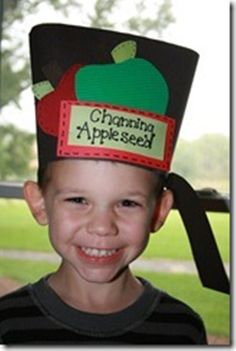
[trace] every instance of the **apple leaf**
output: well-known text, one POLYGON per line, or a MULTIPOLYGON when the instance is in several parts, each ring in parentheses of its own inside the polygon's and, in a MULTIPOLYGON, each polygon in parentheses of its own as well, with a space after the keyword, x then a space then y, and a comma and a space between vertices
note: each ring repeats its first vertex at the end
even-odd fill
POLYGON ((112 50, 111 54, 115 63, 120 63, 129 59, 134 58, 136 54, 137 48, 136 42, 131 40, 129 40, 119 44, 112 50))

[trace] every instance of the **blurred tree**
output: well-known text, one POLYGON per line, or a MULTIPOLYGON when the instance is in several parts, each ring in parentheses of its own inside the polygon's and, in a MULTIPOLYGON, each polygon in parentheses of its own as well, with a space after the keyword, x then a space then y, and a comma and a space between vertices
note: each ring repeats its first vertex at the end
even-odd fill
MULTIPOLYGON (((22 43, 25 39, 13 37, 10 30, 15 22, 22 22, 28 15, 36 14, 42 2, 41 0, 0 0, 2 2, 1 6, 3 11, 2 34, 1 57, 1 67, 0 78, 1 82, 0 91, 0 107, 6 106, 11 101, 19 107, 18 103, 19 97, 21 92, 30 85, 30 71, 28 57, 21 49, 22 43)), ((76 0, 67 0, 66 2, 62 0, 51 0, 47 2, 47 4, 57 10, 63 11, 66 15, 68 13, 68 9, 72 6, 79 6, 78 1, 76 0)))
POLYGON ((128 20, 128 25, 129 29, 133 30, 145 36, 148 32, 153 31, 157 32, 160 37, 164 29, 168 27, 171 22, 172 24, 175 20, 171 12, 172 5, 170 0, 166 0, 159 6, 155 10, 150 18, 150 14, 146 16, 141 15, 146 12, 147 7, 146 2, 141 0, 137 3, 136 8, 138 16, 132 17, 128 20))
POLYGON ((194 141, 179 140, 173 161, 172 168, 175 172, 183 175, 193 184, 197 184, 197 187, 207 186, 221 188, 220 190, 229 191, 230 168, 229 163, 229 137, 219 134, 207 134, 194 141))
POLYGON ((22 180, 26 177, 29 177, 32 173, 33 169, 31 169, 31 161, 34 157, 34 142, 35 138, 33 134, 20 130, 13 125, 10 124, 6 125, 1 125, 0 132, 0 180, 22 180))
MULTIPOLYGON (((68 15, 72 9, 77 11, 78 15, 83 12, 84 1, 80 0, 53 0, 41 2, 42 0, 1 0, 4 6, 3 27, 2 58, 1 78, 1 86, 0 107, 3 107, 10 102, 12 102, 19 107, 18 103, 19 99, 20 93, 30 85, 30 76, 29 59, 27 54, 21 50, 22 44, 27 39, 20 37, 12 36, 11 28, 16 22, 21 23, 28 16, 37 14, 42 3, 68 15)), ((124 28, 142 34, 146 34, 150 31, 155 31, 160 35, 162 32, 174 19, 171 13, 171 0, 160 0, 156 5, 156 12, 154 17, 150 19, 150 15, 143 16, 147 6, 145 1, 135 1, 136 5, 136 13, 132 13, 132 17, 124 24, 124 28)), ((110 20, 115 16, 120 3, 127 4, 125 0, 96 0, 92 11, 88 15, 87 26, 95 27, 114 28, 114 21, 110 20)), ((117 12, 117 20, 119 19, 117 12)))
POLYGON ((94 13, 88 15, 89 25, 90 27, 105 28, 111 28, 115 25, 114 24, 110 19, 109 21, 110 15, 115 9, 120 0, 96 0, 93 10, 94 13))
POLYGON ((197 167, 196 163, 191 162, 192 159, 193 161, 193 144, 187 140, 179 139, 176 147, 176 151, 174 154, 173 162, 172 167, 174 171, 185 177, 190 180, 192 180, 193 175, 196 173, 197 167))
POLYGON ((216 178, 221 179, 229 179, 229 138, 223 135, 217 134, 210 134, 203 136, 194 142, 195 153, 195 157, 198 169, 198 177, 208 180, 209 184, 211 180, 216 178))

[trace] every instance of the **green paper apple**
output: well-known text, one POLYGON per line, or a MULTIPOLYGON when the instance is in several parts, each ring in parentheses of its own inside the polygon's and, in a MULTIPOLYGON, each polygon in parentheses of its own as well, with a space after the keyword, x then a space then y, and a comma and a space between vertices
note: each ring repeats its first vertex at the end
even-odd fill
POLYGON ((82 67, 76 74, 75 81, 76 96, 78 100, 89 101, 99 103, 106 103, 153 112, 159 114, 165 114, 167 107, 169 96, 168 86, 163 76, 157 68, 150 62, 141 58, 135 58, 136 52, 136 43, 133 41, 128 41, 118 45, 113 49, 112 54, 115 63, 107 64, 95 64, 82 67))

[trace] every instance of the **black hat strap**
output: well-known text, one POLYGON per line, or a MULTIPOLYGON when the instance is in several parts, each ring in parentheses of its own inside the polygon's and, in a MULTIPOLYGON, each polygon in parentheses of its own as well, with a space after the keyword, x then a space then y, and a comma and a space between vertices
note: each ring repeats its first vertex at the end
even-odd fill
POLYGON ((170 173, 167 177, 165 187, 173 191, 176 205, 180 213, 186 229, 194 258, 198 271, 199 276, 203 286, 229 294, 230 290, 229 284, 229 280, 225 271, 212 230, 205 212, 195 191, 185 179, 174 173, 170 173))

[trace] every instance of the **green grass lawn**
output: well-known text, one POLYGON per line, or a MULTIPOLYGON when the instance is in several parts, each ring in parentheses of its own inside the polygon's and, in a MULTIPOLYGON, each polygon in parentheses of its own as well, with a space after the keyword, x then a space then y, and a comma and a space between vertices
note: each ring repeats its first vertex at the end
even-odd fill
POLYGON ((41 277, 47 274, 56 270, 58 264, 43 262, 23 260, 7 259, 0 258, 0 277, 8 277, 13 279, 23 284, 31 283, 34 282, 41 277))
MULTIPOLYGON (((143 255, 148 258, 161 257, 159 258, 185 259, 187 260, 192 259, 192 255, 187 235, 181 218, 177 210, 173 210, 169 216, 164 226, 160 230, 159 232, 152 234, 148 246, 143 255)), ((229 214, 223 213, 209 213, 207 215, 213 230, 214 235, 221 255, 224 262, 229 262, 230 256, 230 218, 229 214)))
MULTIPOLYGON (((20 200, 0 200, 0 210, 2 214, 0 222, 0 249, 7 249, 29 250, 38 251, 51 251, 52 249, 48 239, 47 231, 47 227, 41 227, 35 222, 24 201, 20 200)), ((192 260, 192 255, 185 230, 179 215, 177 211, 172 211, 165 225, 158 233, 152 234, 149 244, 144 253, 144 257, 151 258, 159 257, 160 258, 182 259, 192 260)), ((222 257, 225 262, 229 262, 229 246, 230 242, 229 229, 229 214, 209 213, 208 216, 214 230, 215 237, 219 247, 222 257)))
MULTIPOLYGON (((139 272, 134 273, 149 280, 154 285, 187 303, 201 315, 204 321, 208 333, 211 334, 229 337, 230 324, 229 309, 229 299, 227 295, 210 290, 202 287, 200 282, 197 276, 180 274, 172 274, 148 272, 139 272)), ((0 277, 9 277, 18 281, 23 284, 35 281, 47 273, 55 271, 57 265, 43 262, 36 262, 0 259, 0 277)))
POLYGON ((0 199, 0 210, 2 214, 0 221, 0 249, 34 250, 32 251, 48 251, 52 250, 48 238, 47 231, 47 227, 44 227, 37 224, 31 214, 24 200, 4 200, 0 199))

